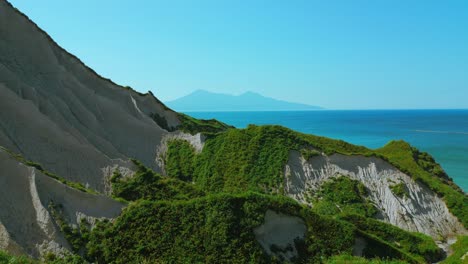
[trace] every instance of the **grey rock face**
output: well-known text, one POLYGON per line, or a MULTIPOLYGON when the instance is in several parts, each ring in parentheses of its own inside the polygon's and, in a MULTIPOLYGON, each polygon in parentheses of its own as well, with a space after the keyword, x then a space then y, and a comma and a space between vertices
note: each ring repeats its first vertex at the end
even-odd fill
POLYGON ((35 168, 26 166, 4 151, 0 149, 0 248, 19 254, 28 254, 36 258, 49 252, 61 254, 71 248, 52 217, 49 207, 51 203, 61 206, 64 210, 63 214, 68 223, 72 225, 77 225, 82 217, 93 220, 103 218, 114 218, 120 214, 123 204, 101 195, 94 195, 71 188, 42 173, 35 168))
POLYGON ((176 113, 168 109, 151 94, 141 95, 134 91, 119 86, 99 76, 73 56, 58 46, 40 29, 6 2, 2 0, 0 4, 0 145, 21 154, 26 158, 37 162, 47 169, 72 181, 80 182, 102 192, 106 190, 103 171, 107 167, 126 166, 128 158, 136 158, 152 169, 158 169, 155 161, 157 148, 162 138, 168 131, 160 127, 150 116, 155 113, 166 120, 168 127, 176 127, 179 123, 176 113))

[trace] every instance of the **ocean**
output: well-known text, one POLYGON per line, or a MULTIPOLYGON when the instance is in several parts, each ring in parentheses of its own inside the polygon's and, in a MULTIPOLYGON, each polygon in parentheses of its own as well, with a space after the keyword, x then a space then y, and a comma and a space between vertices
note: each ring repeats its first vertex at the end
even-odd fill
POLYGON ((341 139, 354 144, 361 145, 371 148, 379 148, 391 140, 403 139, 419 149, 430 153, 444 169, 464 191, 468 193, 468 110, 320 110, 314 111, 254 112, 186 112, 191 116, 204 119, 214 118, 239 128, 244 128, 249 124, 263 125, 268 124, 281 125, 305 133, 318 135, 336 139, 341 139))

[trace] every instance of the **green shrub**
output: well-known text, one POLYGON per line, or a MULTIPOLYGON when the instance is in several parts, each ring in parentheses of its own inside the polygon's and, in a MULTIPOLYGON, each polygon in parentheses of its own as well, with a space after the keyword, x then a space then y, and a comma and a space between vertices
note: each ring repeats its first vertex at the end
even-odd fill
POLYGON ((0 251, 0 263, 5 264, 38 264, 38 262, 26 256, 14 256, 2 251, 0 251))
POLYGON ((468 262, 468 236, 459 236, 456 243, 451 246, 451 250, 454 252, 448 258, 441 262, 441 263, 446 264, 463 264, 468 262))
POLYGON ((198 133, 202 133, 206 135, 212 135, 221 132, 225 131, 234 127, 228 125, 217 120, 213 119, 208 120, 200 119, 196 119, 185 114, 179 113, 178 117, 181 123, 181 125, 177 128, 185 132, 193 135, 198 133))
MULTIPOLYGON (((431 237, 419 233, 406 231, 394 226, 378 220, 357 215, 342 215, 340 218, 349 222, 356 226, 356 228, 366 235, 370 235, 383 243, 390 244, 397 249, 410 254, 413 258, 429 262, 437 262, 443 258, 443 252, 434 242, 431 237)), ((385 250, 387 250, 388 246, 384 246, 385 250)))
POLYGON ((79 254, 83 250, 85 246, 88 241, 89 229, 88 223, 83 218, 80 227, 76 228, 72 227, 66 220, 63 216, 63 209, 61 204, 57 205, 52 202, 50 202, 48 206, 50 213, 64 235, 64 236, 71 246, 74 253, 79 254))
POLYGON ((321 154, 321 152, 317 150, 313 149, 301 149, 301 151, 300 151, 303 158, 308 161, 309 160, 313 157, 322 155, 321 154))
POLYGON ((194 168, 194 161, 195 151, 191 144, 184 140, 177 139, 172 141, 168 142, 168 148, 166 154, 165 169, 168 176, 176 178, 185 181, 192 181, 192 179, 194 168))
POLYGON ((400 183, 392 185, 389 186, 392 192, 392 193, 401 198, 405 198, 409 196, 409 193, 406 186, 403 182, 400 182, 400 183))
POLYGON ((160 262, 167 263, 267 263, 275 260, 271 257, 267 256, 255 238, 253 229, 263 223, 266 210, 269 209, 291 215, 296 215, 304 219, 308 227, 308 231, 304 242, 304 246, 300 248, 300 256, 312 260, 318 261, 321 256, 326 257, 342 252, 350 252, 354 241, 354 230, 352 226, 343 222, 318 216, 309 210, 289 199, 252 193, 239 195, 220 194, 186 201, 159 202, 139 201, 130 205, 114 223, 101 223, 93 230, 88 248, 88 253, 94 261, 101 263, 127 263, 133 261, 146 261, 150 263, 160 262))
POLYGON ((377 213, 377 209, 367 200, 367 189, 362 183, 356 180, 353 180, 345 176, 341 176, 339 177, 330 179, 330 180, 322 184, 320 188, 314 195, 315 197, 313 201, 314 209, 317 213, 325 215, 352 214, 355 214, 372 217, 377 213))
POLYGON ((116 198, 120 198, 129 201, 135 201, 141 199, 151 200, 155 201, 160 200, 180 200, 189 199, 202 196, 205 193, 192 184, 184 182, 177 179, 164 178, 164 177, 156 173, 139 162, 135 160, 133 161, 137 168, 136 173, 130 178, 124 180, 118 171, 115 171, 111 179, 112 187, 112 195, 116 198))
MULTIPOLYGON (((286 165, 291 150, 299 151, 312 148, 328 155, 335 153, 350 155, 373 156, 385 160, 417 181, 427 186, 442 197, 450 211, 468 228, 468 197, 444 177, 441 177, 441 169, 428 154, 418 154, 417 150, 404 141, 393 141, 382 148, 375 150, 371 150, 361 146, 356 146, 342 141, 311 135, 302 134, 280 126, 259 126, 251 125, 244 129, 217 130, 217 132, 225 131, 214 135, 206 141, 201 154, 193 156, 187 152, 186 154, 179 152, 176 158, 193 161, 184 164, 193 164, 193 181, 203 189, 209 192, 224 192, 237 193, 249 190, 273 194, 283 193, 284 166, 286 165)), ((170 157, 166 162, 171 162, 170 157)), ((177 170, 173 166, 171 170, 177 170)))
POLYGON ((404 264, 408 263, 406 261, 396 260, 374 259, 367 259, 365 258, 348 255, 338 255, 330 258, 325 261, 325 264, 404 264))

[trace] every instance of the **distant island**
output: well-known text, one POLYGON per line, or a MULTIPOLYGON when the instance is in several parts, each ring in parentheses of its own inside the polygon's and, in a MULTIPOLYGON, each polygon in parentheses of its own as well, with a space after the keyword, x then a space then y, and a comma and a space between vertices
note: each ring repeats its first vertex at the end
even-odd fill
POLYGON ((197 90, 190 94, 172 101, 164 102, 167 106, 177 111, 186 112, 209 111, 217 112, 222 111, 294 111, 317 110, 322 109, 321 107, 303 104, 284 101, 270 98, 254 92, 246 92, 240 95, 234 95, 215 93, 203 90, 197 90))

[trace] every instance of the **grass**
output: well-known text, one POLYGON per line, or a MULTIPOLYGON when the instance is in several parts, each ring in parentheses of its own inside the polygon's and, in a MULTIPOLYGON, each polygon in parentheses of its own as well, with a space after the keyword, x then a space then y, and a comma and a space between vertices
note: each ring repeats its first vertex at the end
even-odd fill
MULTIPOLYGON (((175 188, 170 192, 160 186, 160 181, 166 181, 196 188, 193 184, 174 178, 165 178, 134 160, 138 169, 133 177, 125 180, 117 172, 112 179, 115 195, 132 202, 115 223, 103 222, 92 233, 90 237, 94 237, 87 246, 91 261, 125 262, 128 252, 120 256, 112 249, 112 245, 118 245, 119 241, 137 241, 142 248, 135 248, 130 257, 143 261, 182 262, 191 260, 197 262, 212 261, 201 258, 207 254, 214 259, 225 254, 243 261, 252 258, 259 262, 270 261, 275 262, 275 258, 260 254, 252 248, 258 247, 252 235, 252 229, 261 224, 267 208, 292 215, 300 216, 308 224, 308 236, 304 242, 297 245, 302 250, 299 258, 304 260, 311 257, 317 261, 325 257, 346 252, 350 253, 356 234, 366 237, 371 246, 367 249, 370 257, 390 257, 416 262, 424 260, 423 254, 427 255, 430 250, 422 250, 436 245, 429 237, 418 237, 400 229, 378 221, 364 223, 375 229, 365 227, 366 233, 359 231, 364 224, 360 222, 375 213, 366 201, 367 189, 357 181, 344 177, 339 177, 324 184, 316 197, 320 197, 319 203, 328 202, 339 206, 341 210, 330 213, 304 207, 292 199, 276 195, 274 196, 245 191, 238 194, 195 192, 193 196, 188 196, 194 189, 175 188), (206 245, 206 236, 212 237, 223 236, 223 247, 229 247, 229 251, 211 251, 203 247, 195 248, 191 245, 206 245), (218 219, 218 225, 223 226, 223 230, 237 230, 232 234, 219 234, 204 225, 211 214, 215 214, 212 219, 218 219), (247 251, 237 251, 238 240, 248 247, 247 251), (362 218, 342 217, 352 213, 360 213, 362 218), (176 251, 178 257, 170 257, 174 252, 164 248, 160 243, 176 251), (418 250, 407 247, 407 240, 416 246, 418 250), (185 240, 178 242, 170 242, 169 238, 178 240, 181 235, 185 240), (166 237, 161 230, 171 235, 159 242, 158 237, 166 237), (139 233, 135 229, 140 227, 144 230, 139 233), (189 238, 177 232, 194 236, 189 238), (189 252, 202 252, 198 256, 189 252), (180 225, 185 223, 190 223, 189 227, 180 225), (240 238, 249 238, 248 242, 240 238), (238 225, 245 222, 247 226, 238 225), (397 247, 395 243, 403 245, 397 247), (104 245, 99 242, 106 241, 104 245)), ((131 245, 121 244, 121 250, 131 245)), ((176 144, 186 144, 175 140, 176 144)))
MULTIPOLYGON (((179 169, 189 172, 193 171, 192 180, 204 190, 211 192, 221 192, 238 193, 248 190, 280 195, 283 191, 284 166, 287 162, 291 150, 301 151, 307 158, 317 154, 305 151, 303 149, 312 149, 329 155, 336 153, 347 155, 373 156, 385 160, 420 183, 426 186, 444 199, 451 213, 455 215, 461 221, 465 227, 468 227, 468 197, 456 187, 443 172, 440 166, 427 153, 423 154, 403 141, 393 141, 382 148, 373 150, 360 146, 353 145, 340 140, 334 140, 318 136, 302 134, 280 126, 259 126, 251 125, 244 129, 229 129, 221 133, 217 133, 205 142, 204 148, 200 154, 194 155, 190 151, 182 150, 167 159, 172 171, 179 169), (174 161, 171 157, 175 157, 174 161)), ((405 188, 396 185, 393 191, 404 196, 405 188)))
POLYGON ((326 257, 341 252, 349 252, 354 242, 354 231, 352 226, 338 220, 323 218, 289 199, 277 196, 270 196, 253 193, 245 193, 241 195, 219 194, 183 201, 147 201, 141 200, 130 205, 114 223, 102 223, 93 231, 88 248, 94 260, 100 263, 126 263, 137 260, 143 260, 153 263, 161 262, 166 263, 268 263, 272 261, 276 264, 275 259, 265 254, 255 238, 253 229, 263 223, 265 211, 269 209, 291 215, 296 215, 304 219, 308 227, 307 237, 300 248, 300 257, 318 261, 320 256, 326 257))
MULTIPOLYGON (((423 234, 414 232, 409 232, 392 225, 371 218, 367 218, 363 216, 355 215, 342 215, 338 217, 353 224, 360 232, 366 236, 370 236, 381 243, 389 245, 397 250, 408 254, 418 262, 435 262, 440 261, 443 257, 443 252, 435 243, 432 238, 423 234)), ((388 245, 383 248, 388 248, 388 245)))
POLYGON ((399 183, 392 185, 389 186, 392 193, 401 198, 405 198, 409 196, 409 193, 407 189, 405 184, 402 182, 400 183, 399 183))
POLYGON ((317 213, 324 215, 329 215, 331 216, 343 214, 356 214, 368 217, 372 217, 377 213, 377 209, 368 201, 367 196, 368 192, 365 186, 357 180, 353 180, 344 176, 339 176, 341 177, 334 178, 324 183, 314 195, 312 200, 313 208, 317 213))
POLYGON ((196 119, 185 114, 179 113, 178 115, 181 125, 177 128, 180 130, 193 135, 198 133, 202 133, 208 136, 221 132, 222 132, 235 127, 230 126, 215 119, 203 120, 205 119, 196 119))
POLYGON ((373 259, 367 259, 365 258, 348 255, 338 255, 330 258, 325 261, 324 260, 324 264, 405 264, 408 262, 399 260, 377 259, 379 258, 373 259))
POLYGON ((192 184, 176 179, 165 178, 142 165, 139 161, 133 160, 134 164, 136 165, 137 169, 133 177, 124 180, 117 169, 111 179, 114 198, 119 198, 128 201, 134 201, 143 199, 156 201, 163 200, 185 200, 198 197, 203 196, 204 192, 192 184))
MULTIPOLYGON (((344 263, 339 261, 355 261, 362 264, 363 258, 349 258, 355 237, 363 237, 369 242, 363 253, 368 258, 384 258, 363 263, 398 263, 385 258, 399 259, 416 263, 440 260, 440 251, 431 238, 423 235, 404 231, 396 227, 372 219, 376 209, 367 201, 367 190, 363 185, 346 177, 341 177, 325 183, 317 195, 311 197, 315 205, 314 209, 307 208, 288 198, 282 196, 284 171, 291 150, 299 151, 307 160, 317 155, 338 153, 348 155, 374 156, 384 159, 443 197, 451 211, 466 225, 467 199, 440 170, 440 166, 429 156, 418 151, 402 141, 394 141, 380 149, 372 150, 337 140, 303 134, 278 126, 250 126, 245 129, 232 129, 219 122, 198 120, 190 118, 185 123, 187 131, 207 133, 209 136, 201 153, 197 154, 187 141, 177 140, 169 142, 166 160, 167 177, 158 174, 134 160, 137 170, 132 178, 125 178, 116 171, 111 180, 113 187, 113 197, 128 201, 129 205, 114 222, 102 221, 87 235, 84 243, 79 244, 84 256, 91 262, 108 263, 126 263, 130 261, 153 263, 205 262, 209 263, 232 262, 277 263, 278 259, 266 255, 254 237, 252 230, 261 224, 267 209, 301 217, 306 223, 308 228, 306 238, 296 244, 299 250, 298 262, 344 263)), ((394 192, 399 195, 404 186, 396 186, 394 192)), ((30 166, 42 169, 39 164, 29 163, 30 166)), ((467 247, 463 243, 460 248, 467 247)))
POLYGON ((0 264, 38 264, 38 262, 28 257, 24 256, 15 256, 11 255, 6 252, 2 251, 0 251, 0 264))
POLYGON ((322 155, 321 154, 320 151, 313 149, 303 149, 300 151, 303 158, 308 161, 309 160, 313 157, 322 155))
POLYGON ((456 243, 451 246, 452 251, 453 249, 453 254, 442 262, 442 264, 459 264, 468 263, 468 236, 459 236, 456 243), (465 256, 464 259, 463 258, 462 260, 463 256, 465 256))
POLYGON ((171 177, 185 181, 192 181, 193 174, 194 170, 194 163, 195 150, 190 143, 184 140, 177 139, 168 142, 168 148, 166 154, 165 166, 166 174, 171 177))
POLYGON ((61 204, 57 205, 50 201, 48 208, 53 218, 60 229, 64 235, 64 236, 71 246, 74 253, 79 254, 84 248, 88 240, 89 230, 90 229, 88 224, 83 218, 79 228, 74 228, 68 224, 63 215, 63 209, 61 204))
MULTIPOLYGON (((257 126, 251 125, 246 129, 230 129, 207 140, 201 154, 195 155, 189 151, 181 150, 175 155, 169 155, 166 159, 173 171, 177 169, 188 171, 193 171, 192 180, 203 189, 212 192, 229 192, 234 193, 249 190, 270 193, 282 193, 282 187, 284 166, 287 162, 290 150, 303 151, 307 156, 316 155, 319 150, 328 153, 342 153, 346 154, 363 153, 371 153, 368 149, 343 142, 310 135, 301 134, 279 126, 257 126), (312 151, 305 151, 309 146, 318 150, 312 151)), ((182 144, 178 143, 173 149, 181 148, 182 144)))

